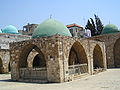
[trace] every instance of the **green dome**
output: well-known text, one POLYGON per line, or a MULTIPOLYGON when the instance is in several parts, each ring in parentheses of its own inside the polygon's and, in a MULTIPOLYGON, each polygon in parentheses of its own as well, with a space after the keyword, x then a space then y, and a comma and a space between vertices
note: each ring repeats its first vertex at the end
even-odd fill
POLYGON ((109 25, 106 25, 103 29, 101 34, 110 34, 120 32, 118 29, 118 27, 112 24, 107 24, 109 25))
POLYGON ((17 28, 11 25, 10 25, 8 26, 7 26, 3 29, 2 30, 3 33, 16 34, 18 34, 18 30, 16 29, 17 28))
POLYGON ((0 33, 2 33, 1 29, 0 28, 0 33))
POLYGON ((59 22, 53 19, 49 19, 40 24, 38 26, 33 33, 32 38, 36 38, 41 37, 51 36, 57 34, 67 36, 71 36, 71 34, 66 26, 59 22))

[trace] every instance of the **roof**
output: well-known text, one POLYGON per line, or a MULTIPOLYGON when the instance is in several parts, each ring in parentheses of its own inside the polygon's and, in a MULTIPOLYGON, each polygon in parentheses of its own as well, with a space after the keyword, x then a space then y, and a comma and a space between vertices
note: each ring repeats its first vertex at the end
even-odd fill
POLYGON ((17 28, 11 25, 10 25, 8 26, 7 26, 3 29, 2 30, 3 33, 16 34, 18 34, 18 30, 16 29, 17 28))
POLYGON ((112 24, 107 24, 109 25, 106 25, 103 29, 101 34, 108 34, 120 32, 118 29, 118 27, 112 24))
POLYGON ((82 27, 80 25, 74 24, 69 24, 71 25, 65 25, 69 28, 70 27, 82 27))
POLYGON ((46 20, 40 24, 38 26, 34 31, 32 35, 32 38, 37 38, 41 37, 52 36, 57 34, 65 36, 72 36, 69 30, 65 25, 60 22, 53 19, 48 19, 46 20))

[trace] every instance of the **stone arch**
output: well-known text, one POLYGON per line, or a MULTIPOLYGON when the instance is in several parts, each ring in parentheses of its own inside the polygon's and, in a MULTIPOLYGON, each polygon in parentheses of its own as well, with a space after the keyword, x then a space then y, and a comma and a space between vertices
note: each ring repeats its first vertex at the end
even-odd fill
POLYGON ((0 73, 4 72, 3 71, 3 65, 1 57, 0 59, 0 73))
MULTIPOLYGON (((47 80, 47 71, 46 62, 44 56, 44 55, 40 49, 35 45, 31 44, 24 46, 21 53, 19 60, 19 78, 22 80, 26 79, 29 80, 36 80, 34 81, 39 80, 41 81, 42 79, 43 81, 46 80, 47 80), (33 57, 36 57, 36 55, 40 55, 38 56, 43 58, 40 59, 40 63, 42 59, 42 62, 44 62, 44 66, 38 66, 34 68, 33 69, 33 65, 32 67, 34 61, 35 59, 35 61, 37 60, 33 57), (30 65, 28 64, 32 64, 32 65, 30 65), (32 59, 33 59, 33 60, 29 60, 32 59), (30 67, 28 66, 32 66, 31 67, 30 67)), ((38 64, 41 65, 43 64, 38 64)))
POLYGON ((94 49, 93 54, 93 65, 94 69, 100 68, 104 68, 104 64, 103 61, 104 63, 103 58, 103 54, 100 46, 97 44, 94 49))
POLYGON ((120 54, 119 56, 120 50, 120 38, 118 39, 117 39, 114 45, 113 51, 114 59, 114 63, 115 67, 120 68, 120 54))
MULTIPOLYGON (((24 46, 20 55, 19 64, 20 68, 24 68, 28 67, 28 64, 29 60, 28 60, 29 58, 30 60, 29 55, 32 51, 34 53, 34 51, 35 51, 41 55, 43 60, 46 62, 44 56, 44 55, 40 49, 35 45, 34 44, 30 44, 25 46, 24 46)), ((36 55, 32 55, 34 56, 30 59, 33 59, 35 56, 36 55)), ((34 60, 32 60, 32 61, 33 61, 34 60)), ((46 65, 45 64, 45 66, 46 66, 46 65)))
POLYGON ((68 60, 69 64, 70 65, 81 64, 88 63, 87 56, 84 48, 78 41, 76 42, 75 42, 72 46, 70 50, 69 57, 69 62, 68 60))
POLYGON ((36 55, 40 53, 36 52, 38 51, 32 50, 29 54, 27 59, 28 67, 31 68, 33 67, 33 61, 36 55))
POLYGON ((84 74, 88 73, 88 62, 86 53, 84 47, 79 43, 81 42, 76 41, 72 46, 69 53, 69 61, 68 59, 69 68, 68 66, 69 71, 69 75, 76 75, 74 76, 84 74))

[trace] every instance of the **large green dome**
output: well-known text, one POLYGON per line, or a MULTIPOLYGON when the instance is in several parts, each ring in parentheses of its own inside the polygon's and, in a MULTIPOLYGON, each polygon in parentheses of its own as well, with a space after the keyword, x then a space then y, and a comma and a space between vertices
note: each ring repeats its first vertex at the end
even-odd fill
POLYGON ((106 25, 103 29, 101 34, 110 34, 120 32, 118 29, 118 27, 112 24, 107 24, 109 25, 106 25))
POLYGON ((18 30, 16 29, 17 28, 11 25, 10 25, 8 26, 7 26, 3 29, 2 30, 3 33, 16 34, 18 34, 18 30))
POLYGON ((51 36, 57 34, 67 36, 71 36, 71 34, 66 26, 59 22, 53 19, 49 19, 45 21, 38 25, 38 26, 33 33, 32 38, 36 38, 41 37, 51 36))

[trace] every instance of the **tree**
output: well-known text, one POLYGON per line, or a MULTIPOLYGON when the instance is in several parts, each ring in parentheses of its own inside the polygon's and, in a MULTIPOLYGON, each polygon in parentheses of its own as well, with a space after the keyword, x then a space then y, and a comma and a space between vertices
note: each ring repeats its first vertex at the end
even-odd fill
POLYGON ((93 31, 92 29, 93 33, 93 36, 97 35, 96 34, 96 27, 93 19, 91 18, 90 17, 91 22, 93 29, 92 27, 93 31))
POLYGON ((86 29, 92 30, 91 31, 91 35, 94 36, 95 36, 95 31, 96 31, 94 27, 93 22, 92 24, 88 18, 87 26, 86 24, 85 30, 86 29))
POLYGON ((93 27, 89 19, 88 18, 87 24, 85 28, 85 29, 89 29, 91 31, 91 35, 94 36, 94 32, 93 27))
POLYGON ((91 35, 93 36, 100 35, 103 29, 103 25, 100 19, 97 15, 94 14, 95 19, 95 23, 94 21, 91 17, 89 21, 89 18, 86 26, 86 30, 87 29, 91 30, 91 35))
POLYGON ((94 14, 96 23, 97 35, 100 35, 103 29, 103 25, 100 19, 97 15, 94 14))

